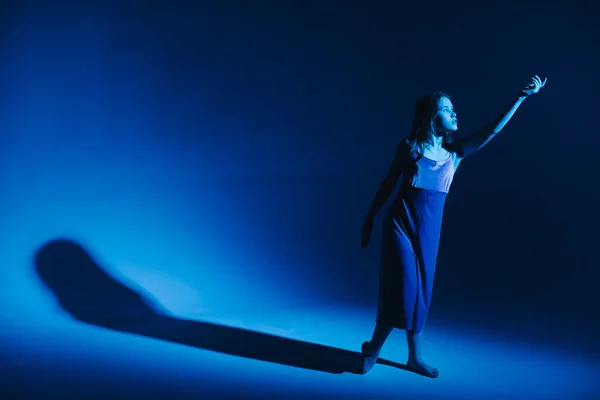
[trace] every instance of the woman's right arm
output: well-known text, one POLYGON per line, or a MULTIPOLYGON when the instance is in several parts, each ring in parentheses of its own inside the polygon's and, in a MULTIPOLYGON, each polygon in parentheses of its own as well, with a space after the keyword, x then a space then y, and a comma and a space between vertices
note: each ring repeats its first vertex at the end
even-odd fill
POLYGON ((403 143, 398 146, 391 166, 387 174, 383 180, 377 192, 367 215, 367 220, 373 220, 375 216, 395 189, 402 173, 404 172, 409 154, 407 144, 403 143))
POLYGON ((363 248, 367 247, 369 242, 373 226, 373 221, 375 216, 395 189, 398 181, 403 172, 406 170, 407 162, 410 153, 406 144, 402 143, 397 149, 391 166, 386 176, 383 180, 371 205, 363 226, 361 236, 361 240, 363 248))

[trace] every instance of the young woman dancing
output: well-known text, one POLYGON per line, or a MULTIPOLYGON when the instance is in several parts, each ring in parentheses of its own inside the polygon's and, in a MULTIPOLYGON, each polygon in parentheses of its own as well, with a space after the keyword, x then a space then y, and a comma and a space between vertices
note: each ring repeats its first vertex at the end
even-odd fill
POLYGON ((439 92, 431 93, 422 97, 416 104, 411 134, 405 138, 397 148, 392 164, 378 191, 367 215, 362 231, 362 246, 367 247, 373 227, 374 217, 401 181, 394 201, 383 220, 379 296, 376 324, 371 340, 362 344, 363 364, 363 373, 367 373, 375 364, 385 341, 393 328, 406 330, 408 346, 408 368, 414 372, 434 378, 439 376, 438 370, 424 362, 421 356, 422 348, 422 335, 431 300, 445 200, 455 172, 462 160, 480 149, 499 133, 526 99, 540 90, 547 83, 536 75, 518 94, 508 107, 495 121, 463 139, 452 141, 451 136, 458 128, 457 116, 449 95, 439 92))

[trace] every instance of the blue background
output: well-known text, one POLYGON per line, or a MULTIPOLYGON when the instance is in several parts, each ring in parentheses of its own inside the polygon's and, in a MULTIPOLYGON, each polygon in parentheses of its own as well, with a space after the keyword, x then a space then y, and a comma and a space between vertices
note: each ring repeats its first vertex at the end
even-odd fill
POLYGON ((17 346, 40 324, 62 324, 67 315, 35 273, 34 254, 51 239, 67 238, 79 244, 115 279, 148 296, 172 315, 194 319, 213 318, 221 315, 300 310, 307 307, 367 310, 375 321, 380 236, 378 223, 369 249, 360 248, 361 224, 400 139, 409 133, 414 103, 422 94, 439 89, 451 95, 460 121, 459 137, 494 119, 534 73, 549 79, 541 93, 527 100, 497 138, 460 166, 447 200, 431 316, 449 327, 467 325, 491 335, 529 335, 545 341, 595 337, 598 309, 597 227, 599 222, 597 104, 600 39, 597 8, 572 2, 469 5, 432 1, 410 6, 390 1, 239 1, 110 2, 49 2, 27 1, 3 2, 1 18, 0 219, 0 309, 5 347, 17 346))

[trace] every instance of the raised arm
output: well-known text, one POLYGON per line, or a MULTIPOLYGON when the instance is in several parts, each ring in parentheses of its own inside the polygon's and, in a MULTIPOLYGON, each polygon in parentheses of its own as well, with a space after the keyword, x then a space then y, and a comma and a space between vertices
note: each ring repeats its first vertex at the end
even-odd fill
POLYGON ((457 140, 454 144, 456 152, 459 158, 464 158, 474 153, 482 148, 493 138, 499 133, 513 116, 526 98, 536 93, 545 85, 547 78, 542 82, 540 78, 536 75, 529 84, 524 87, 518 95, 500 115, 491 123, 483 127, 467 137, 457 140))

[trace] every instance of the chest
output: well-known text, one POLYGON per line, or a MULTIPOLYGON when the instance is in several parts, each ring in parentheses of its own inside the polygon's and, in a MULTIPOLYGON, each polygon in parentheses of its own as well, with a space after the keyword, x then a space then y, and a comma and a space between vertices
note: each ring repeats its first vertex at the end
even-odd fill
POLYGON ((437 149, 428 148, 423 151, 422 155, 428 159, 438 162, 441 162, 447 160, 450 156, 450 152, 447 150, 443 148, 437 149))
MULTIPOLYGON (((409 184, 414 187, 431 190, 439 191, 447 193, 453 180, 455 169, 454 158, 447 150, 444 158, 441 154, 437 154, 441 160, 436 160, 424 154, 420 155, 416 154, 413 173, 410 177, 409 184)), ((431 155, 433 157, 436 155, 431 155)))

